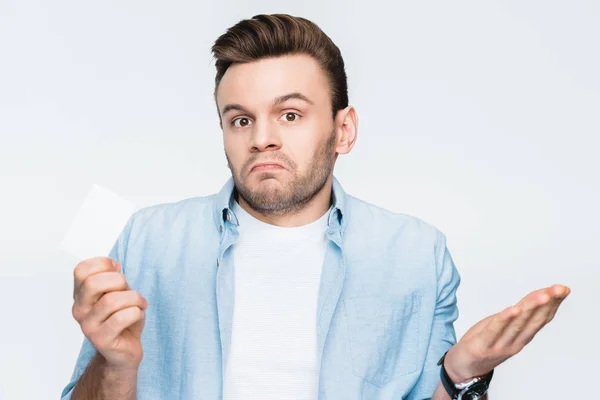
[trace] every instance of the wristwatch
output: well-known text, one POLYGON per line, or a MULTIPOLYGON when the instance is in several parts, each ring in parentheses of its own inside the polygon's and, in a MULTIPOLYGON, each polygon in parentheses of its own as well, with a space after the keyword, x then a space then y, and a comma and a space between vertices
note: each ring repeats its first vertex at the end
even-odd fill
POLYGON ((443 364, 447 353, 447 351, 438 362, 437 366, 441 365, 440 374, 441 381, 445 389, 452 400, 479 400, 487 393, 493 374, 494 370, 483 376, 473 378, 467 381, 455 383, 451 380, 443 364))

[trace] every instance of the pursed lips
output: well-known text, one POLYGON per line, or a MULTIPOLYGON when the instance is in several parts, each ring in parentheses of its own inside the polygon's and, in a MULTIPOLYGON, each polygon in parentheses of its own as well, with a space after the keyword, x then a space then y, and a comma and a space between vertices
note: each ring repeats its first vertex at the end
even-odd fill
POLYGON ((267 162, 263 163, 258 163, 253 166, 250 172, 271 171, 273 171, 285 169, 283 166, 277 163, 267 162))

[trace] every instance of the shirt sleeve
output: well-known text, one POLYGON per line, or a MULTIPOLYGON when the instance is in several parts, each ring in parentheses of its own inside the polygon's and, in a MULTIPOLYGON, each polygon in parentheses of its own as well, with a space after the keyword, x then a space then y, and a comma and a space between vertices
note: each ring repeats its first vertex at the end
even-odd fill
MULTIPOLYGON (((83 374, 92 359, 96 355, 96 350, 88 339, 84 338, 70 381, 65 387, 61 394, 61 400, 70 400, 73 389, 79 379, 83 374)), ((134 216, 129 218, 129 219, 112 248, 108 256, 110 258, 116 260, 121 264, 123 272, 125 271, 126 262, 125 258, 127 245, 134 216)))
POLYGON ((431 399, 440 381, 440 368, 437 363, 444 353, 450 349, 456 342, 456 336, 454 324, 459 314, 456 292, 461 280, 459 273, 455 266, 446 244, 446 236, 438 230, 437 234, 436 257, 437 289, 436 306, 423 370, 418 380, 406 400, 424 400, 431 399))

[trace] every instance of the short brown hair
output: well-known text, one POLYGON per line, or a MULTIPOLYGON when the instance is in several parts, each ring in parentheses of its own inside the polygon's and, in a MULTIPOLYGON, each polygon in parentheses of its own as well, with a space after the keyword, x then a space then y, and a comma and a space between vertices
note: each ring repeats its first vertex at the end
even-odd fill
POLYGON ((334 119, 337 111, 348 107, 348 100, 347 77, 345 71, 344 63, 340 50, 326 34, 314 23, 304 18, 291 16, 286 14, 278 14, 266 15, 262 14, 241 21, 229 29, 217 39, 212 47, 212 52, 216 60, 215 101, 218 87, 221 80, 228 68, 234 63, 244 63, 256 61, 261 59, 294 54, 306 54, 313 57, 321 66, 327 75, 330 84, 332 97, 332 110, 334 119))

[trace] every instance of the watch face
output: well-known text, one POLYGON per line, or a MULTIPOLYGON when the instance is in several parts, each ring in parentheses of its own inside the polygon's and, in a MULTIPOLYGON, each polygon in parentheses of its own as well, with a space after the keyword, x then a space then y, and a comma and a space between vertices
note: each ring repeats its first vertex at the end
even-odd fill
POLYGON ((477 382, 471 387, 463 394, 462 399, 467 400, 477 400, 484 396, 486 394, 488 387, 486 383, 482 382, 477 382))

